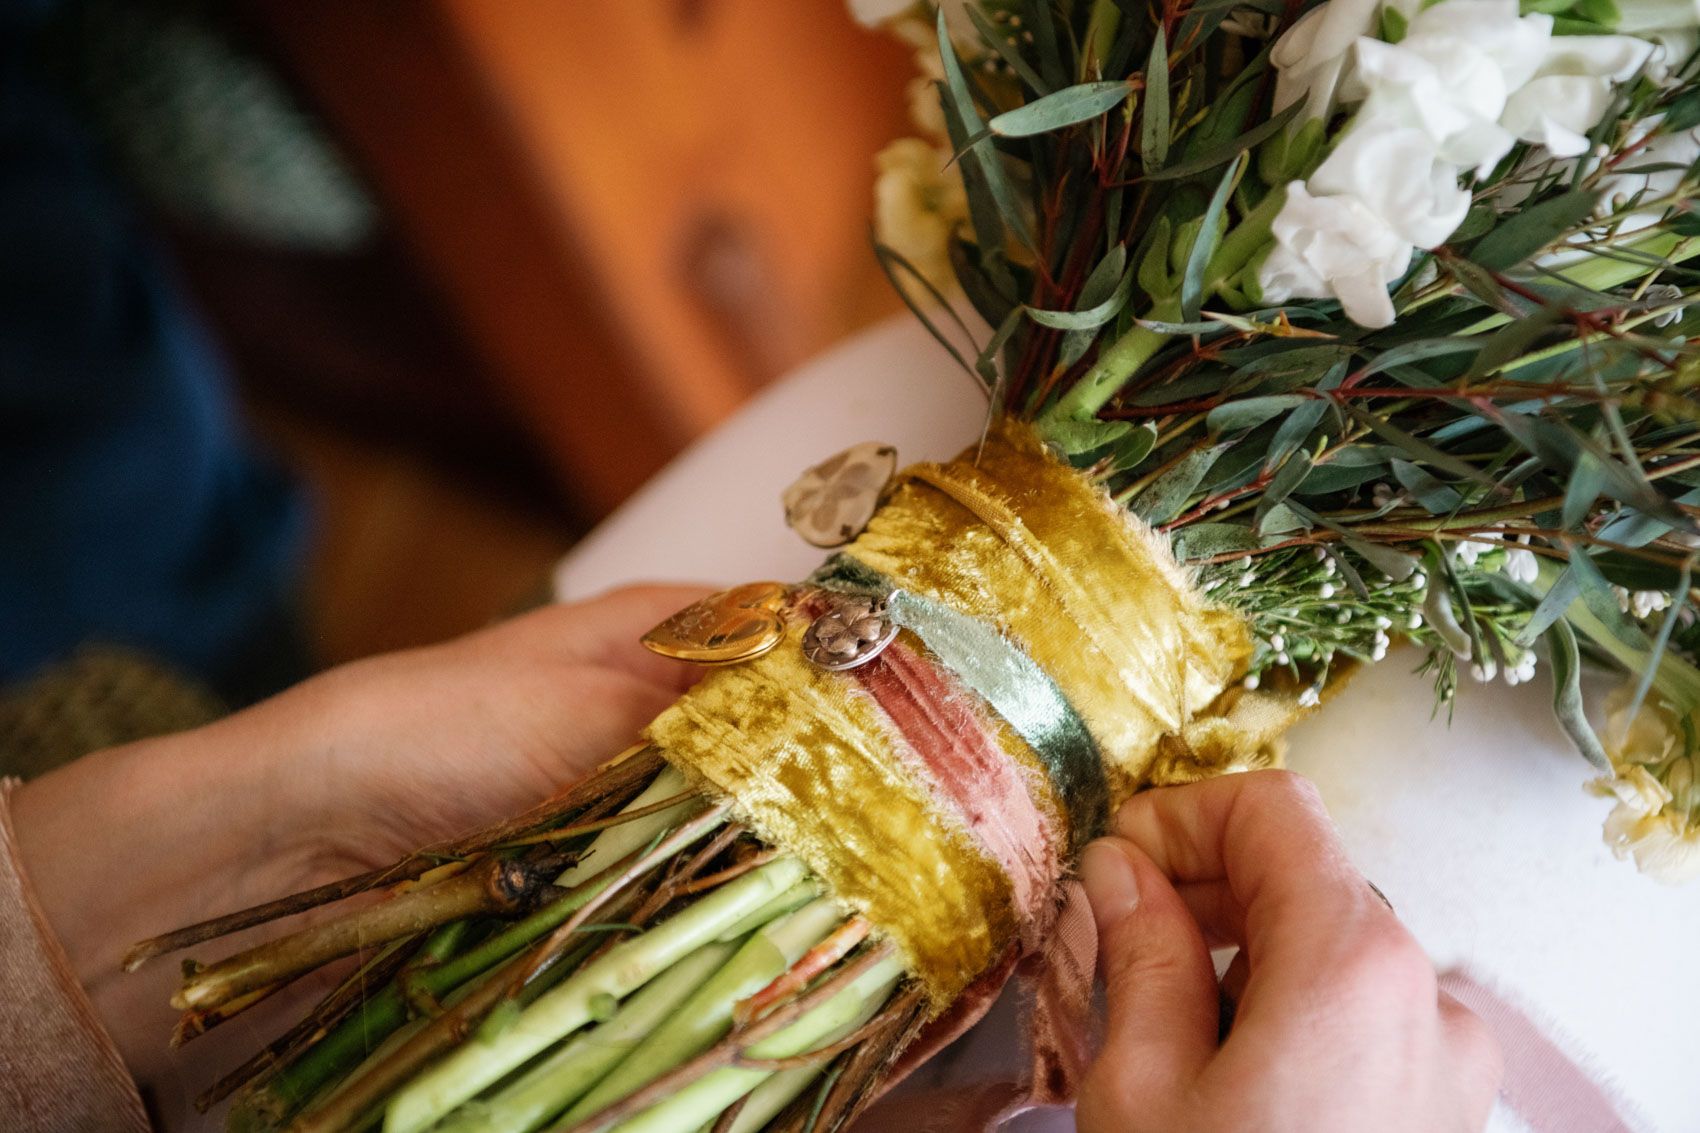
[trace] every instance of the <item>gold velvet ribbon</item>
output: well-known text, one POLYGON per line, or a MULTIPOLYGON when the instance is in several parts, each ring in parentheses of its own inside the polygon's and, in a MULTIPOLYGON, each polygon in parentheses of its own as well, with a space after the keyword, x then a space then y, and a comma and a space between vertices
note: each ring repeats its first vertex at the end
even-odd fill
MULTIPOLYGON (((865 532, 844 553, 904 589, 994 626, 1053 680, 1098 742, 1113 804, 1145 785, 1188 780, 1258 762, 1300 711, 1290 693, 1244 693, 1237 683, 1250 654, 1250 634, 1241 615, 1208 602, 1172 557, 1165 538, 1139 523, 1078 472, 1053 457, 1024 424, 1001 420, 983 445, 948 464, 910 467, 865 532)), ((739 818, 768 843, 802 858, 838 897, 899 944, 937 1011, 1000 957, 1018 931, 1009 880, 990 856, 893 753, 892 726, 851 677, 818 669, 801 655, 802 619, 792 614, 786 641, 755 661, 716 670, 651 724, 646 737, 711 793, 732 800, 739 818)), ((1035 791, 1048 791, 1039 758, 1004 721, 988 720, 1009 756, 1033 772, 1035 791)), ((1055 796, 1043 800, 1048 811, 1067 812, 1055 796)))

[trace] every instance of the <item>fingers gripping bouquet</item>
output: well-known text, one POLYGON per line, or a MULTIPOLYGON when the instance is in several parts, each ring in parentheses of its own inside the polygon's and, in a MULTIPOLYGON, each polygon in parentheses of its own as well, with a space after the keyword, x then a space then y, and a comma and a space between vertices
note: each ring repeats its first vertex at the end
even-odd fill
POLYGON ((1017 969, 1031 977, 1033 1075, 991 1109, 1068 1097, 1082 1062, 1093 942, 1069 878, 1074 853, 1132 791, 1269 762, 1281 733, 1355 665, 1379 662, 1397 638, 1415 645, 1444 705, 1463 671, 1518 683, 1546 656, 1559 718, 1618 803, 1606 826, 1612 846, 1669 881, 1700 874, 1700 639, 1691 610, 1700 508, 1700 422, 1689 311, 1700 227, 1689 206, 1700 142, 1693 8, 1471 0, 1160 5, 1029 0, 882 12, 921 49, 920 137, 882 154, 877 254, 929 327, 966 301, 992 330, 976 352, 949 347, 991 399, 984 441, 952 462, 893 471, 891 450, 863 445, 816 468, 786 498, 794 527, 835 552, 808 581, 743 585, 676 615, 646 639, 656 650, 710 666, 704 679, 603 772, 515 820, 373 873, 139 945, 134 962, 305 908, 384 888, 384 898, 184 975, 182 1036, 206 1030, 311 969, 358 952, 360 968, 300 1023, 207 1093, 243 1129, 824 1131, 844 1128, 881 1090, 975 1019, 1017 969), (1623 672, 1627 686, 1603 736, 1582 715, 1578 678, 1585 659, 1623 672))

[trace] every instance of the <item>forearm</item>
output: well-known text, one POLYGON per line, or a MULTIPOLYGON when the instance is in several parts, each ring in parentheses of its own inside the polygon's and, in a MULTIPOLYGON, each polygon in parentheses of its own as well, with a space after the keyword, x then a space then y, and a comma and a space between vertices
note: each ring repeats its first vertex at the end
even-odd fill
POLYGON ((283 760, 253 758, 245 721, 239 717, 192 732, 158 738, 94 754, 15 789, 11 802, 12 823, 22 872, 44 919, 99 1016, 138 1077, 145 1079, 162 1067, 171 1017, 163 1002, 174 973, 169 963, 133 976, 120 971, 120 958, 129 944, 158 932, 270 897, 310 871, 303 840, 278 838, 279 822, 301 812, 302 782, 283 760))

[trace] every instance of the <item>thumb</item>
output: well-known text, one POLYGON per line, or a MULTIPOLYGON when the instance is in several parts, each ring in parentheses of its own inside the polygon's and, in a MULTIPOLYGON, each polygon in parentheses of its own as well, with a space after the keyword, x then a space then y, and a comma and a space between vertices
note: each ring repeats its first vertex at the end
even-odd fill
POLYGON ((1082 880, 1097 924, 1100 944, 1099 968, 1106 990, 1108 1015, 1104 1047, 1083 1085, 1078 1111, 1080 1131, 1122 1131, 1137 1127, 1162 1128, 1160 1116, 1201 1070, 1216 1048, 1219 1015, 1217 983, 1202 932, 1168 879, 1134 843, 1109 836, 1087 846, 1081 861, 1082 880))

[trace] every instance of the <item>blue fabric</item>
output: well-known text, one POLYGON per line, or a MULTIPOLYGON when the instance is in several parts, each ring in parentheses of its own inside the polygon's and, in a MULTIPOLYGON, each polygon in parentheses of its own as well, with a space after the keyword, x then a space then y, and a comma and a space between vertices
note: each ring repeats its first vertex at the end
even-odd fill
MULTIPOLYGON (((304 510, 293 486, 255 454, 238 425, 222 361, 69 110, 34 78, 17 36, 0 50, 0 683, 21 677, 91 640, 134 645, 172 660, 240 700, 262 691, 251 676, 276 643, 279 626, 286 626, 303 542, 304 510)), ((43 5, 0 0, 0 28, 43 5)))

